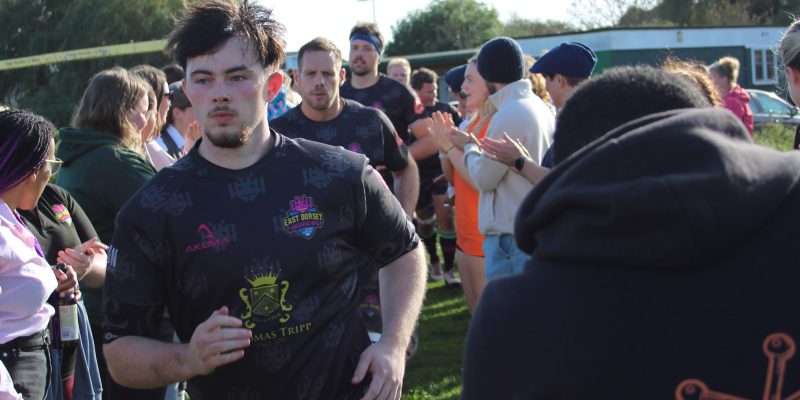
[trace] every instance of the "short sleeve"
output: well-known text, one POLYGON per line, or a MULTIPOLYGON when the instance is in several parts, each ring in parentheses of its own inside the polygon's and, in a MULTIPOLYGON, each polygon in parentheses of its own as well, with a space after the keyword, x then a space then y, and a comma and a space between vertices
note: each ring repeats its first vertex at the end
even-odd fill
POLYGON ((355 243, 358 248, 382 266, 386 265, 414 249, 418 244, 419 240, 410 219, 378 173, 371 166, 366 166, 362 175, 362 192, 358 195, 356 211, 356 230, 355 243))
POLYGON ((128 213, 123 211, 119 215, 116 228, 109 251, 109 257, 105 283, 103 304, 106 316, 103 326, 105 343, 109 343, 119 337, 131 335, 155 338, 158 334, 158 330, 166 300, 165 281, 165 273, 162 267, 163 260, 166 256, 165 245, 158 246, 153 243, 163 243, 158 239, 158 235, 142 226, 128 213))
POLYGON ((64 190, 60 190, 60 193, 64 198, 70 214, 72 217, 72 221, 81 243, 98 236, 96 231, 85 212, 75 199, 70 194, 64 190))
POLYGON ((406 146, 395 130, 387 116, 382 112, 376 110, 381 122, 381 129, 383 137, 384 149, 384 163, 388 170, 393 171, 397 171, 408 167, 408 150, 406 146))
POLYGON ((404 91, 401 97, 402 114, 407 126, 409 126, 418 120, 426 117, 424 107, 420 101, 409 89, 404 86, 404 91))

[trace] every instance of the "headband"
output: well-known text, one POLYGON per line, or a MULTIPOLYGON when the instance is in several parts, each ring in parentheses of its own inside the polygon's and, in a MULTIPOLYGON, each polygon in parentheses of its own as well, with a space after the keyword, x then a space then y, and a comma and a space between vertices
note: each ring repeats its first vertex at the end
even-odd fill
POLYGON ((350 39, 351 45, 354 40, 362 40, 368 42, 373 45, 379 55, 382 53, 382 48, 378 39, 376 35, 369 33, 370 34, 358 32, 351 35, 350 39))

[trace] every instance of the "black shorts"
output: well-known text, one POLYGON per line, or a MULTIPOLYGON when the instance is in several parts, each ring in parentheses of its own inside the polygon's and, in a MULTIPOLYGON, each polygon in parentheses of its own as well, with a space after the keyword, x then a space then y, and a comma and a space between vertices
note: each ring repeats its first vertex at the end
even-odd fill
POLYGON ((440 165, 437 169, 432 166, 427 166, 424 168, 420 168, 420 187, 418 200, 416 208, 417 211, 432 209, 433 205, 432 198, 433 195, 444 195, 447 193, 448 183, 446 179, 442 178, 435 182, 433 180, 439 177, 443 174, 440 165))

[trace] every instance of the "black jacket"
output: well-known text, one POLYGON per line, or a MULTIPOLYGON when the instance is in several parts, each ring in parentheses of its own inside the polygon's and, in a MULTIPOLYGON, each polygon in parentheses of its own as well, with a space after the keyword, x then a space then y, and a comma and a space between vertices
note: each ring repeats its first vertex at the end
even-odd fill
POLYGON ((800 360, 793 356, 800 336, 800 250, 791 245, 800 237, 800 153, 781 153, 751 143, 741 124, 727 110, 683 110, 646 117, 618 128, 561 164, 527 196, 517 215, 516 232, 519 247, 534 254, 523 275, 495 280, 487 286, 471 325, 465 355, 463 399, 579 399, 687 399, 716 394, 759 400, 768 389, 781 399, 800 392, 800 360))

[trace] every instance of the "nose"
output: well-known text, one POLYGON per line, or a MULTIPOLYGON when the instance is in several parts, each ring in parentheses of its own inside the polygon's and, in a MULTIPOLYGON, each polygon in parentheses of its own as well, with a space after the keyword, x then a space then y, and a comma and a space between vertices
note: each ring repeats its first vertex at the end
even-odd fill
POLYGON ((227 90, 227 85, 223 83, 216 83, 212 90, 212 99, 215 104, 225 104, 230 101, 230 97, 227 90))
POLYGON ((325 81, 324 77, 320 72, 319 74, 315 74, 314 79, 314 83, 315 87, 324 87, 326 82, 325 81))

